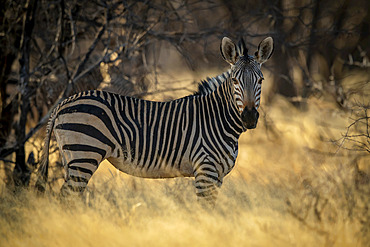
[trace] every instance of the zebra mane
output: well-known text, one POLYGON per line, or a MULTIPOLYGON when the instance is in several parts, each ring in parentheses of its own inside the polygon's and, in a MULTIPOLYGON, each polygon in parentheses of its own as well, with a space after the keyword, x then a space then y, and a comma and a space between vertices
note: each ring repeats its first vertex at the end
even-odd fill
POLYGON ((231 71, 229 70, 220 75, 213 77, 209 78, 208 76, 206 79, 207 80, 202 80, 198 85, 198 90, 193 94, 196 95, 205 95, 213 92, 214 91, 229 78, 230 74, 231 71))

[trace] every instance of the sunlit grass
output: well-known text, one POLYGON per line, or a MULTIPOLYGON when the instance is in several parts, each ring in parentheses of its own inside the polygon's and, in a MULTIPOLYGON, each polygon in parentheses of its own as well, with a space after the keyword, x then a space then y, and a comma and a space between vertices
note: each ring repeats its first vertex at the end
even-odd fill
POLYGON ((224 179, 215 210, 207 212, 198 205, 192 178, 184 178, 153 180, 131 177, 119 172, 107 162, 103 162, 89 184, 88 189, 82 199, 67 201, 52 193, 39 197, 30 190, 13 193, 8 191, 3 180, 0 180, 0 246, 202 246, 366 246, 369 242, 369 181, 358 181, 356 167, 369 175, 370 156, 339 149, 331 140, 338 138, 345 130, 349 123, 349 113, 342 112, 334 104, 315 99, 309 99, 307 110, 301 111, 295 108, 283 98, 276 97, 269 106, 262 105, 260 121, 257 129, 243 134, 240 140, 238 160, 235 169, 224 179))

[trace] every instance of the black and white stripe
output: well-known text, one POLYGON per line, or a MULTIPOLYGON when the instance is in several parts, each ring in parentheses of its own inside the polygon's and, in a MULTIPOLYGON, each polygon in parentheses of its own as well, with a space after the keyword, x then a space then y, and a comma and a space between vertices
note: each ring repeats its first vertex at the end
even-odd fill
MULTIPOLYGON (((235 84, 235 75, 244 87, 248 88, 249 82, 243 80, 254 80, 262 75, 260 70, 245 70, 250 65, 241 58, 228 72, 200 83, 198 92, 193 95, 167 102, 154 102, 96 90, 83 92, 72 96, 61 103, 54 111, 49 121, 45 142, 44 155, 44 161, 40 169, 40 177, 36 185, 42 189, 47 178, 48 156, 48 150, 51 133, 54 131, 66 171, 65 176, 66 181, 62 188, 62 193, 81 192, 85 189, 89 180, 103 160, 107 159, 118 169, 128 174, 141 177, 152 178, 168 178, 182 176, 187 177, 194 176, 197 196, 214 205, 217 192, 217 187, 221 186, 224 176, 228 174, 234 166, 238 151, 238 138, 245 129, 241 117, 240 107, 238 103, 239 88, 235 84)), ((242 87, 241 91, 242 97, 245 91, 242 87)))

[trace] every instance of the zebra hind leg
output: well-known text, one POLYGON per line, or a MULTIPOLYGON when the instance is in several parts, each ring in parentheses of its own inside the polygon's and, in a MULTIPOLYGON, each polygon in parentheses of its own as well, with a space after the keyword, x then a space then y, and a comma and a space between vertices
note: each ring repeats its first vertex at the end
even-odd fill
POLYGON ((100 162, 100 160, 89 158, 80 158, 69 161, 65 167, 65 182, 62 187, 60 192, 62 196, 78 195, 82 195, 82 194, 86 188, 89 181, 92 176, 97 169, 100 162))

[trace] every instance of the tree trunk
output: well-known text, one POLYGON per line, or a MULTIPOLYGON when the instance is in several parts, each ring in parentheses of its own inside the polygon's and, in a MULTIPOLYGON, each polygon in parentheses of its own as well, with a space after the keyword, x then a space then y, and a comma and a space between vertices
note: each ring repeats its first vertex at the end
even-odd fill
POLYGON ((308 98, 311 93, 313 84, 311 79, 310 77, 312 60, 312 56, 315 52, 315 43, 317 42, 316 37, 317 26, 319 13, 320 9, 320 2, 319 0, 315 0, 315 5, 312 11, 312 16, 313 14, 310 32, 309 45, 307 51, 307 60, 306 58, 307 73, 303 73, 304 77, 304 85, 302 95, 303 98, 308 98))
POLYGON ((26 163, 25 143, 27 116, 30 109, 30 103, 29 99, 31 90, 29 78, 30 66, 30 53, 31 37, 34 26, 34 22, 37 5, 37 0, 28 0, 26 4, 26 13, 23 24, 23 30, 21 47, 20 70, 19 88, 20 92, 18 96, 19 104, 19 119, 15 130, 17 143, 18 145, 16 152, 16 164, 13 173, 13 178, 15 186, 28 186, 29 184, 31 172, 26 163))
POLYGON ((288 61, 282 61, 282 59, 286 59, 289 57, 288 53, 290 48, 285 46, 286 42, 290 35, 284 29, 284 21, 285 17, 283 13, 284 11, 283 5, 284 5, 282 0, 280 0, 277 5, 279 11, 275 12, 276 19, 275 22, 274 27, 278 35, 274 37, 275 48, 273 57, 272 57, 276 64, 280 64, 275 68, 274 74, 276 75, 275 82, 275 93, 280 94, 289 98, 296 97, 297 95, 297 89, 290 75, 290 66, 288 61))
MULTIPOLYGON (((9 76, 11 72, 11 68, 13 64, 16 59, 16 52, 12 48, 18 45, 19 47, 20 38, 16 37, 18 36, 15 28, 13 29, 8 26, 10 24, 5 21, 5 14, 7 9, 6 1, 0 1, 0 20, 2 24, 1 31, 7 33, 8 37, 1 37, 0 40, 0 147, 4 147, 9 136, 11 129, 11 124, 14 117, 15 112, 11 104, 7 104, 7 96, 6 89, 9 82, 9 76), (11 33, 7 32, 11 29, 11 33), (8 38, 10 34, 12 37, 8 38)), ((13 23, 11 24, 15 26, 17 24, 13 23)))

